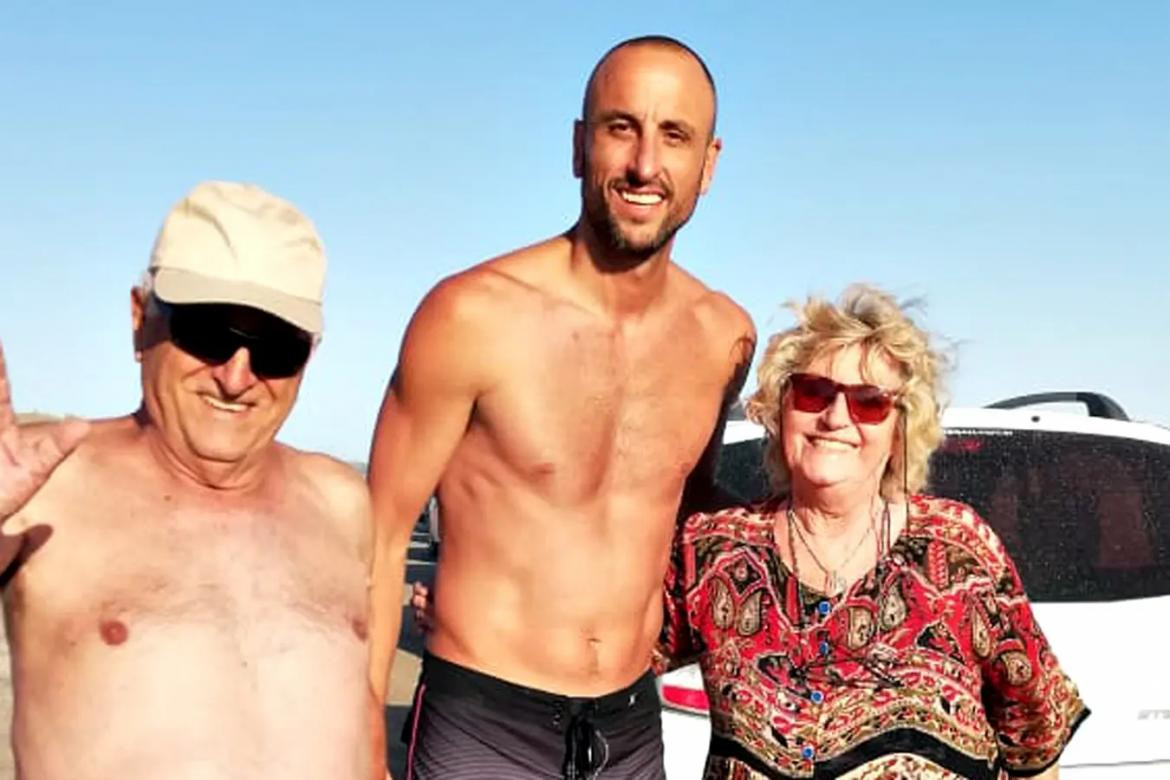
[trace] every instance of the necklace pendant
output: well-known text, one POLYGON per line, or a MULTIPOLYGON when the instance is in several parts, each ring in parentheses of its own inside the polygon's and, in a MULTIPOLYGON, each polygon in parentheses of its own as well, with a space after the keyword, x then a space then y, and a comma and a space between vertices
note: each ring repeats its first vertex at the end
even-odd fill
POLYGON ((839 574, 834 572, 829 575, 829 587, 830 595, 835 596, 839 596, 844 593, 846 584, 844 580, 839 574))

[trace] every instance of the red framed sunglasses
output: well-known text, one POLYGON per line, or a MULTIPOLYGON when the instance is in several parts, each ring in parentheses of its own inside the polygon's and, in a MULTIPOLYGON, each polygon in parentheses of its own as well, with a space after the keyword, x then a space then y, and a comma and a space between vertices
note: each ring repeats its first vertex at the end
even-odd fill
POLYGON ((793 406, 798 411, 810 413, 820 413, 834 403, 839 392, 844 394, 851 419, 857 424, 879 424, 887 418, 896 403, 896 394, 872 384, 843 384, 821 375, 806 373, 793 373, 788 379, 793 406))

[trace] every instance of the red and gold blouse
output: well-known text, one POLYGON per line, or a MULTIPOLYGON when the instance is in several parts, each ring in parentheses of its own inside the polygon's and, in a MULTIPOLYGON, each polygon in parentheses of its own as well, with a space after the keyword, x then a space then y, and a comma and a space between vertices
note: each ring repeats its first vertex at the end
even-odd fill
POLYGON ((710 706, 712 738, 705 780, 776 778, 922 779, 996 779, 1002 770, 1031 775, 1053 764, 1088 711, 1071 681, 1063 674, 1035 619, 1014 566, 994 532, 969 506, 943 498, 912 497, 906 527, 877 566, 838 597, 827 597, 799 583, 778 556, 772 535, 778 500, 691 517, 681 527, 667 575, 666 619, 661 650, 674 659, 699 657, 710 706))

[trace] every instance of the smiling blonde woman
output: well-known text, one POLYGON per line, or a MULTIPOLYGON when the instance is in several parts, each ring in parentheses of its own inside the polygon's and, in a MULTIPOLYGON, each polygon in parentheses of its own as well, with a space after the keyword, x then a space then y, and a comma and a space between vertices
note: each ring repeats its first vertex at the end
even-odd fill
POLYGON ((990 780, 1004 776, 1056 777, 1058 757, 1088 711, 1038 627, 1014 565, 991 529, 969 506, 924 494, 928 459, 940 441, 941 355, 898 303, 880 289, 851 287, 836 304, 815 298, 795 307, 797 325, 771 337, 758 370, 759 388, 746 404, 748 415, 768 430, 767 460, 775 496, 759 504, 690 517, 680 528, 667 578, 667 600, 662 652, 676 661, 699 658, 711 709, 712 739, 705 779, 804 778, 990 780))

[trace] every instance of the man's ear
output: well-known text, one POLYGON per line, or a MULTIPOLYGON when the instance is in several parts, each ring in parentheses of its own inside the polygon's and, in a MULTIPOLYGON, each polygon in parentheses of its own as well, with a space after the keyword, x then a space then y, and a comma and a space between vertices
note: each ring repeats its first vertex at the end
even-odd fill
POLYGON ((717 163, 718 158, 722 148, 722 143, 721 139, 717 137, 713 137, 706 149, 700 188, 700 193, 705 195, 708 190, 713 179, 717 163))
POLYGON ((140 361, 145 347, 144 327, 146 321, 147 295, 141 287, 131 287, 130 296, 130 309, 132 329, 132 342, 136 361, 140 361))
POLYGON ((573 176, 576 178, 582 178, 584 174, 585 162, 584 144, 585 142, 585 126, 583 120, 575 120, 573 131, 573 143, 572 164, 573 176))

